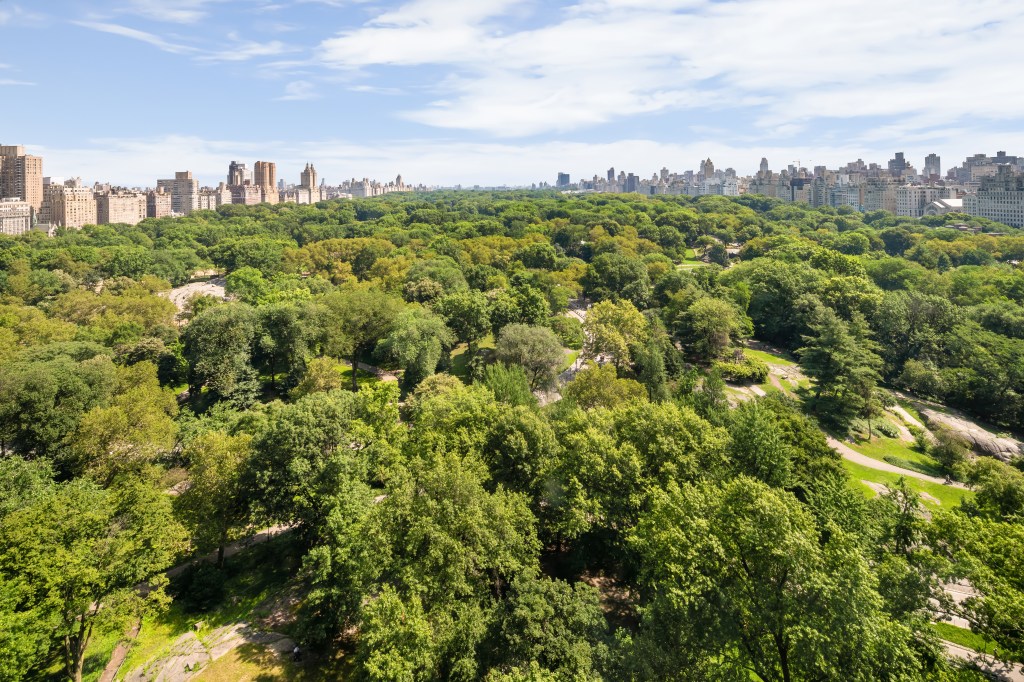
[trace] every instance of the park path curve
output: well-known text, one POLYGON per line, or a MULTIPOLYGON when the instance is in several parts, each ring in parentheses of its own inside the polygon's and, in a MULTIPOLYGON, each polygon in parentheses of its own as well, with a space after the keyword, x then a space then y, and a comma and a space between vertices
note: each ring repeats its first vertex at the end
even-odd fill
POLYGON ((964 489, 967 487, 959 483, 948 483, 942 479, 911 470, 906 469, 881 461, 871 458, 856 451, 833 437, 826 434, 828 445, 841 454, 843 458, 866 467, 917 479, 936 484, 964 489))

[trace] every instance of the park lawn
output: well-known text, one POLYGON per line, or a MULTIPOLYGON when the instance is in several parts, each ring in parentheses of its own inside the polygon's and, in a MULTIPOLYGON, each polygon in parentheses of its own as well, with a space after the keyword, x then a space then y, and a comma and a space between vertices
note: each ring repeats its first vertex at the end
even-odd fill
POLYGON ((902 398, 897 398, 896 400, 897 404, 905 410, 921 424, 923 425, 926 423, 918 410, 912 402, 902 398))
MULTIPOLYGON (((970 491, 934 483, 906 476, 905 478, 909 487, 919 493, 926 493, 939 500, 940 505, 927 498, 922 498, 922 503, 926 508, 935 509, 954 509, 965 499, 970 499, 975 494, 970 491)), ((901 476, 896 473, 874 469, 843 459, 841 463, 851 476, 851 482, 855 488, 864 492, 867 497, 874 497, 875 493, 868 488, 861 481, 890 485, 895 483, 901 476)))
POLYGON ((983 636, 968 629, 961 628, 948 623, 933 622, 929 624, 931 630, 942 639, 978 652, 993 655, 996 647, 995 643, 990 640, 986 640, 983 636))
MULTIPOLYGON (((366 385, 371 385, 379 382, 379 379, 371 373, 365 370, 359 370, 357 377, 357 386, 361 388, 366 385)), ((350 388, 352 380, 352 366, 345 366, 339 371, 343 379, 343 387, 350 388)))
POLYGON ((246 644, 235 649, 211 664, 193 679, 205 682, 320 682, 336 681, 341 682, 356 679, 352 659, 345 658, 325 663, 319 661, 293 662, 288 655, 281 656, 258 644, 246 644))
POLYGON ((891 438, 877 434, 871 441, 863 440, 849 446, 858 452, 874 459, 913 470, 931 476, 940 478, 944 475, 937 461, 933 458, 914 449, 907 443, 898 438, 891 438))
POLYGON ((562 365, 559 370, 559 372, 563 372, 569 369, 576 361, 580 355, 580 351, 572 350, 566 354, 562 365))
MULTIPOLYGON (((467 344, 460 344, 451 351, 451 364, 449 373, 461 379, 466 383, 470 383, 470 378, 468 369, 469 357, 467 344)), ((495 348, 495 340, 492 334, 489 334, 476 345, 478 350, 495 348)))
POLYGON ((226 560, 225 566, 226 578, 222 595, 218 602, 206 610, 192 609, 185 603, 176 601, 160 614, 144 619, 141 629, 120 671, 122 676, 165 653, 179 637, 193 629, 196 623, 203 623, 196 634, 200 639, 218 627, 242 621, 250 622, 266 615, 264 604, 285 590, 298 568, 297 554, 293 550, 294 538, 288 534, 284 534, 253 546, 226 560))
POLYGON ((705 267, 709 264, 699 261, 685 261, 687 262, 679 263, 676 267, 680 270, 690 270, 702 267, 705 267))
POLYGON ((782 366, 796 366, 799 364, 796 361, 784 355, 770 353, 765 351, 749 348, 743 348, 743 352, 745 356, 770 364, 782 366))

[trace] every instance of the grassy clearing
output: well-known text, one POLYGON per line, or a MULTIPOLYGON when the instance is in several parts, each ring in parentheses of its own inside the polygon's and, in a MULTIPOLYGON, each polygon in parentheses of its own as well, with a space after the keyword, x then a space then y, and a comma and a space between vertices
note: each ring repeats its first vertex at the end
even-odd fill
MULTIPOLYGON (((927 498, 921 498, 925 508, 938 509, 951 509, 957 507, 964 499, 968 499, 973 496, 973 492, 966 490, 929 482, 907 476, 905 478, 909 487, 919 493, 925 493, 940 501, 940 505, 927 498)), ((874 469, 843 459, 842 463, 852 478, 852 482, 857 489, 864 491, 867 497, 874 497, 875 493, 865 486, 861 481, 867 481, 880 484, 889 485, 894 484, 901 476, 895 473, 874 469)))
POLYGON ((254 644, 246 644, 234 650, 211 664, 194 679, 206 682, 282 682, 290 681, 307 682, 345 681, 355 679, 352 663, 347 659, 341 659, 324 664, 319 661, 294 663, 288 655, 280 656, 262 646, 254 644))
MULTIPOLYGON (((361 387, 365 385, 371 385, 379 382, 378 378, 365 370, 360 369, 358 373, 357 378, 357 386, 361 387)), ((343 379, 343 386, 350 389, 352 380, 352 370, 351 366, 344 366, 339 372, 343 379)))
POLYGON ((573 350, 565 354, 565 359, 562 365, 559 370, 559 372, 563 372, 569 369, 576 361, 580 355, 580 351, 573 350))
MULTIPOLYGON (((294 539, 287 533, 266 542, 258 544, 227 560, 224 570, 225 582, 220 595, 204 608, 184 601, 175 601, 167 610, 156 616, 144 620, 140 633, 121 669, 121 674, 126 674, 166 652, 181 635, 193 630, 196 623, 203 623, 197 632, 200 639, 218 627, 241 621, 254 621, 269 615, 266 603, 286 589, 289 581, 298 569, 298 559, 293 547, 294 539)), ((176 581, 172 581, 171 590, 175 587, 176 581)))
POLYGON ((876 435, 871 441, 861 441, 850 446, 855 450, 873 459, 885 462, 931 476, 942 478, 944 474, 938 464, 933 458, 914 449, 906 442, 899 439, 876 435))
POLYGON ((932 623, 928 625, 940 638, 969 649, 990 655, 994 654, 996 646, 994 642, 987 640, 981 635, 970 630, 954 626, 948 623, 932 623))
MULTIPOLYGON (((452 350, 451 357, 451 364, 449 373, 459 378, 466 383, 470 383, 470 379, 468 367, 470 359, 467 344, 460 344, 452 350)), ((476 345, 478 350, 495 348, 495 340, 493 335, 489 334, 476 345)))
POLYGON ((762 361, 768 364, 772 364, 782 366, 796 366, 798 363, 793 359, 785 355, 775 354, 760 350, 749 348, 744 348, 743 352, 745 356, 762 361))

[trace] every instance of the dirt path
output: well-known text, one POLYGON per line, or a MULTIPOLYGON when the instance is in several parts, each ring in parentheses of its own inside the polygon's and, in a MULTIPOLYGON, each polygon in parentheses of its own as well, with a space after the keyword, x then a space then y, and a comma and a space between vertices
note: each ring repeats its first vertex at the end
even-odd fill
POLYGON ((826 435, 827 440, 830 446, 848 460, 866 467, 878 470, 885 471, 941 485, 949 485, 950 487, 965 488, 962 484, 956 483, 948 484, 942 479, 892 465, 886 462, 873 459, 856 451, 834 438, 826 435))
MULTIPOLYGON (((398 373, 386 370, 361 362, 357 362, 358 370, 372 374, 379 380, 383 382, 395 382, 399 381, 398 373)), ((351 366, 350 362, 344 360, 344 364, 351 366)))

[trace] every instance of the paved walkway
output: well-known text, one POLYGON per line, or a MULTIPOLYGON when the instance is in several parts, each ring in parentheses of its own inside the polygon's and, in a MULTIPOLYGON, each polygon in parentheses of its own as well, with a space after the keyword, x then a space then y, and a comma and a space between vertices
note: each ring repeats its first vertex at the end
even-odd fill
POLYGON ((970 662, 977 666, 982 671, 995 679, 1005 682, 1024 682, 1024 668, 1020 664, 1004 663, 996 660, 992 657, 944 640, 942 642, 948 657, 970 662))
POLYGON ((856 451, 831 436, 826 436, 829 445, 846 459, 853 462, 869 468, 898 474, 904 476, 942 485, 964 489, 966 488, 962 483, 948 483, 943 479, 926 475, 922 473, 906 469, 878 460, 871 458, 856 451))

